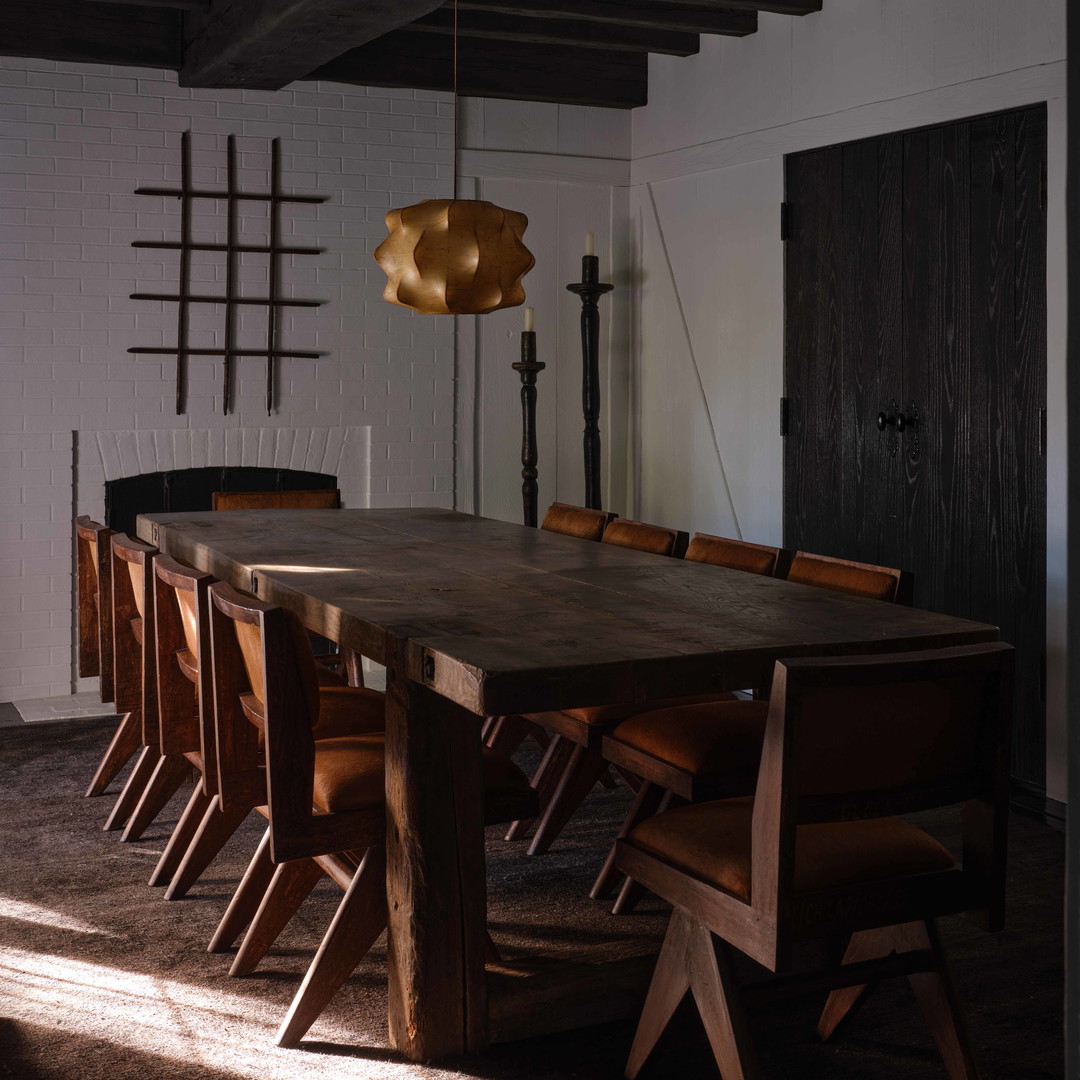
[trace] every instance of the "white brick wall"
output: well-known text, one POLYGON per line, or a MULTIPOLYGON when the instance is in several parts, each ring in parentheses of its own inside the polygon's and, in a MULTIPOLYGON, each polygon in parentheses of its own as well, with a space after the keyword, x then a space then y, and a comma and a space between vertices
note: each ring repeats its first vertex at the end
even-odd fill
MULTIPOLYGON (((179 89, 173 72, 0 58, 0 506, 0 701, 69 693, 72 687, 71 517, 74 512, 103 513, 89 490, 72 491, 73 432, 82 448, 100 433, 235 428, 364 428, 370 431, 368 499, 372 505, 451 505, 453 483, 453 327, 449 320, 418 316, 382 302, 383 276, 370 257, 383 235, 387 208, 451 191, 453 120, 449 95, 311 83, 278 92, 179 89), (325 352, 320 360, 281 360, 278 411, 268 418, 263 408, 263 360, 240 358, 233 415, 221 416, 219 359, 191 358, 186 414, 173 413, 173 359, 127 354, 129 346, 175 343, 175 306, 129 300, 131 291, 173 291, 177 281, 177 253, 130 248, 134 239, 176 239, 178 202, 131 194, 140 184, 178 184, 180 132, 192 130, 195 182, 223 187, 226 135, 237 135, 241 186, 266 187, 270 138, 280 136, 285 189, 329 197, 326 204, 285 206, 283 236, 327 249, 321 256, 285 258, 284 288, 326 302, 323 308, 282 314, 282 345, 325 352)), ((221 307, 193 306, 191 343, 220 347, 221 307)), ((199 239, 223 239, 222 204, 199 203, 194 225, 199 239)), ((197 255, 192 277, 210 292, 223 290, 222 257, 197 255)), ((259 348, 266 315, 254 307, 240 321, 240 344, 259 348)), ((265 257, 243 256, 243 287, 258 293, 265 285, 265 257)), ((241 217, 245 237, 266 236, 265 208, 252 203, 241 217)))

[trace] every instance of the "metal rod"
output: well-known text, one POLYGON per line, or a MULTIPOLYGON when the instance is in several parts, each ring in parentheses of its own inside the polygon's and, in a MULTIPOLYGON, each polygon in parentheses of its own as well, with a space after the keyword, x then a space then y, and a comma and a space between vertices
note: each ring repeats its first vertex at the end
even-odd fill
POLYGON ((519 373, 521 381, 522 427, 521 469, 522 483, 523 520, 526 526, 536 527, 538 519, 538 484, 536 426, 537 374, 545 368, 547 364, 536 361, 536 335, 534 331, 521 331, 521 360, 511 366, 519 373))
POLYGON ((235 347, 236 299, 237 285, 236 277, 237 255, 235 249, 237 242, 237 188, 235 138, 231 134, 227 138, 227 240, 226 266, 225 353, 223 367, 223 415, 229 415, 231 403, 233 356, 232 351, 235 347))
MULTIPOLYGON (((234 356, 251 356, 264 357, 268 354, 268 350, 262 349, 239 349, 227 350, 223 349, 185 348, 182 352, 178 349, 166 347, 130 347, 126 351, 133 354, 226 356, 227 352, 234 356)), ((280 357, 301 358, 319 358, 327 354, 316 351, 292 350, 272 350, 271 355, 280 357)))
MULTIPOLYGON (((279 201, 285 203, 299 203, 316 204, 328 201, 327 197, 313 196, 285 195, 274 196, 268 193, 237 192, 232 198, 241 201, 279 201)), ((134 194, 181 198, 183 193, 175 189, 156 187, 142 187, 135 189, 134 194)), ((228 192, 199 189, 189 191, 191 197, 203 199, 230 199, 228 192)))
POLYGON ((584 424, 583 449, 585 484, 585 504, 588 508, 601 509, 601 444, 599 424, 600 406, 599 361, 599 316, 598 301, 600 297, 614 288, 613 284, 599 282, 598 256, 585 254, 582 258, 582 282, 566 285, 567 289, 580 297, 582 303, 581 334, 583 363, 582 386, 582 397, 584 424))
MULTIPOLYGON (((278 251, 280 223, 280 203, 277 199, 280 185, 280 139, 274 138, 271 142, 271 192, 273 199, 269 208, 269 246, 271 250, 268 272, 268 295, 273 300, 278 299, 278 290, 280 255, 278 251)), ((267 345, 266 368, 266 392, 265 403, 267 415, 272 415, 275 393, 275 352, 277 340, 277 306, 272 303, 267 307, 266 341, 267 345)))
POLYGON ((324 302, 312 300, 290 299, 275 299, 263 297, 235 297, 187 294, 140 293, 129 294, 131 299, 152 300, 167 302, 182 302, 219 304, 288 307, 321 307, 324 302))
MULTIPOLYGON (((181 296, 188 293, 190 286, 191 214, 192 200, 190 196, 191 176, 190 131, 181 134, 181 189, 183 193, 180 206, 181 228, 180 248, 179 289, 181 296)), ((181 299, 177 314, 177 358, 175 372, 175 411, 177 416, 183 413, 186 398, 187 370, 186 362, 189 324, 188 301, 181 299)))
MULTIPOLYGON (((188 250, 224 252, 228 250, 227 244, 211 243, 189 243, 185 245, 177 241, 161 241, 140 240, 131 242, 131 247, 176 250, 180 250, 186 246, 188 250)), ((325 248, 280 246, 272 249, 269 245, 237 245, 235 250, 241 253, 269 254, 275 251, 281 254, 315 255, 323 253, 325 248)))

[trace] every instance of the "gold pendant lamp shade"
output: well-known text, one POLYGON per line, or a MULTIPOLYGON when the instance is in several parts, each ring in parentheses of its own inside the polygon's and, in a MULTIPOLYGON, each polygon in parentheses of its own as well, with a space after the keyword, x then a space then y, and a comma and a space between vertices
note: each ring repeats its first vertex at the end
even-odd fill
POLYGON ((525 214, 501 208, 487 200, 429 200, 390 212, 385 216, 389 234, 376 250, 373 257, 389 278, 383 296, 385 300, 425 314, 481 314, 522 304, 525 298, 522 279, 536 261, 521 239, 529 221, 525 214))

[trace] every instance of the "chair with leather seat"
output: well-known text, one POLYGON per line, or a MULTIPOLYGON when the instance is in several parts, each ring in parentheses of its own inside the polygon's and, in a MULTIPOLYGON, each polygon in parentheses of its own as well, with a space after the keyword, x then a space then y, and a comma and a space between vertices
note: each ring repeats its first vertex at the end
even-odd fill
MULTIPOLYGON (((709 703, 675 705, 640 714, 620 724, 603 738, 602 751, 606 761, 640 778, 642 782, 618 836, 625 836, 638 822, 683 800, 692 802, 752 793, 767 707, 761 701, 719 700, 709 703)), ((799 553, 790 566, 804 583, 872 599, 895 601, 898 596, 910 595, 910 575, 894 569, 799 553)), ((614 843, 590 893, 595 900, 607 895, 616 882, 614 843)), ((612 914, 630 912, 644 893, 640 885, 628 879, 622 883, 612 914)), ((780 552, 773 570, 782 572, 785 557, 780 552)))
MULTIPOLYGON (((647 706, 642 703, 623 704, 527 715, 524 719, 547 730, 552 738, 533 780, 539 799, 541 815, 527 850, 531 856, 546 851, 595 784, 607 776, 607 766, 599 752, 602 734, 623 719, 647 706)), ((600 542, 659 555, 680 558, 687 549, 688 535, 682 531, 616 517, 606 527, 600 542)), ((532 820, 514 821, 506 839, 511 840, 522 838, 533 824, 532 820)))
MULTIPOLYGON (((111 546, 112 530, 84 515, 74 519, 78 625, 78 673, 81 678, 99 677, 99 699, 104 703, 114 702, 113 661, 111 546)), ((124 712, 107 749, 96 769, 86 792, 86 797, 101 796, 139 748, 142 739, 137 713, 124 712)))
POLYGON ((212 493, 212 509, 216 511, 235 510, 296 509, 337 509, 341 508, 340 489, 306 489, 275 491, 254 491, 248 492, 218 491, 212 493))
MULTIPOLYGON (((349 687, 320 689, 302 626, 292 612, 243 596, 222 582, 210 588, 213 663, 220 789, 224 805, 265 783, 269 854, 275 868, 269 881, 265 878, 266 847, 256 856, 233 905, 250 905, 250 897, 262 890, 261 904, 232 970, 234 974, 249 972, 324 871, 345 889, 344 897, 276 1039, 280 1046, 298 1042, 386 925, 384 736, 381 708, 368 714, 364 732, 341 723, 363 692, 349 687)), ((510 820, 533 808, 536 799, 524 775, 508 759, 484 752, 485 818, 490 823, 510 820)), ((213 946, 226 948, 240 921, 231 907, 213 946)))
POLYGON ((137 840, 192 772, 183 754, 162 754, 159 745, 152 560, 159 550, 119 532, 111 537, 111 557, 114 688, 117 711, 137 723, 141 752, 105 824, 106 831, 123 827, 122 841, 137 840))
POLYGON ((979 1074, 947 970, 935 920, 960 913, 993 931, 1003 924, 1013 658, 1011 646, 996 642, 917 653, 782 661, 776 664, 755 796, 681 806, 640 823, 617 846, 616 865, 674 907, 626 1067, 626 1078, 636 1077, 688 990, 692 992, 724 1080, 760 1076, 745 1021, 745 1008, 796 993, 830 991, 817 1027, 823 1039, 831 1037, 871 987, 887 977, 908 977, 952 1080, 974 1080, 979 1074), (800 942, 847 938, 841 966, 752 984, 741 991, 732 972, 735 949, 775 973, 788 972, 800 942), (940 807, 960 808, 963 834, 957 857, 924 830, 898 816, 940 807))

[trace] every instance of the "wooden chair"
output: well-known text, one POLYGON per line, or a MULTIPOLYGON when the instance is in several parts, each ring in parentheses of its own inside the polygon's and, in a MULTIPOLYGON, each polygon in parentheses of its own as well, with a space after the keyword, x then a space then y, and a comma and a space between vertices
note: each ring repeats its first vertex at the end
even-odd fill
MULTIPOLYGON (((218 792, 217 753, 210 640, 209 591, 213 576, 185 565, 163 554, 153 559, 154 571, 157 675, 161 753, 182 754, 201 777, 151 877, 150 886, 166 885, 166 900, 182 899, 256 805, 237 798, 226 810, 218 792)), ((339 674, 322 665, 315 667, 320 688, 347 685, 339 674)), ((258 791, 254 797, 265 803, 265 791, 258 791)), ((381 694, 371 699, 381 704, 381 694)))
MULTIPOLYGON (((347 687, 321 690, 299 620, 288 611, 243 596, 222 582, 210 587, 219 780, 223 807, 264 789, 267 794, 268 840, 256 855, 211 947, 227 948, 243 925, 237 909, 250 908, 253 895, 262 899, 231 973, 249 972, 324 871, 345 889, 344 897, 276 1039, 279 1045, 296 1045, 386 925, 384 740, 381 709, 368 711, 364 733, 338 734, 342 708, 355 708, 356 695, 374 693, 347 687), (276 868, 266 881, 267 853, 276 868)), ((511 820, 536 805, 526 778, 510 761, 488 752, 484 757, 485 815, 488 823, 511 820)))
POLYGON ((541 529, 593 541, 599 541, 603 535, 605 528, 617 515, 609 512, 572 505, 555 502, 548 507, 541 524, 541 529))
POLYGON ((625 519, 617 518, 607 523, 600 542, 655 554, 681 558, 686 551, 689 539, 687 532, 625 519))
POLYGON ((789 553, 782 548, 769 546, 696 532, 687 547, 684 557, 686 561, 700 562, 766 576, 784 577, 791 560, 789 553))
MULTIPOLYGON (((642 780, 620 832, 621 838, 644 819, 681 801, 696 802, 753 793, 767 707, 762 701, 731 700, 670 706, 630 717, 603 738, 602 751, 605 760, 642 780)), ((798 553, 790 565, 799 580, 835 591, 895 602, 902 585, 910 596, 910 576, 894 569, 798 553)), ((613 915, 631 912, 645 892, 639 883, 625 879, 613 907, 613 915)), ((607 895, 616 882, 614 843, 590 893, 595 900, 607 895)), ((771 573, 782 574, 787 558, 782 549, 767 548, 764 555, 748 551, 744 557, 747 564, 756 557, 763 573, 768 564, 765 554, 774 553, 771 573)), ((721 556, 733 542, 706 537, 696 553, 721 556)))
POLYGON ((724 1080, 760 1076, 744 1018, 744 1007, 803 992, 830 991, 817 1030, 828 1039, 874 984, 887 977, 908 976, 952 1080, 975 1080, 979 1076, 934 922, 940 915, 963 914, 993 931, 1003 923, 1013 650, 1003 642, 918 653, 783 661, 776 664, 756 796, 690 805, 650 818, 617 843, 617 864, 675 907, 624 1073, 635 1078, 688 990, 693 994, 724 1080), (797 942, 850 934, 842 965, 826 971, 787 976, 739 990, 731 970, 734 948, 776 973, 789 969, 797 942), (962 862, 921 829, 893 815, 961 804, 963 808, 962 862))
MULTIPOLYGON (((78 673, 81 678, 99 677, 99 700, 109 702, 114 701, 113 662, 111 552, 111 530, 85 516, 75 518, 76 569, 78 624, 78 673)), ((107 749, 92 778, 86 793, 87 797, 101 795, 138 749, 141 741, 141 732, 137 714, 124 713, 107 749)))
MULTIPOLYGON (((523 719, 548 731, 552 738, 533 780, 540 802, 541 816, 528 848, 531 855, 546 851, 595 784, 607 776, 607 767, 600 752, 602 735, 623 719, 655 704, 635 703, 527 715, 523 719)), ((601 542, 665 556, 681 557, 687 548, 688 534, 682 531, 625 519, 614 519, 606 525, 601 542)), ((506 839, 512 840, 524 837, 533 820, 514 821, 506 839)))
POLYGON ((910 605, 912 601, 913 579, 911 573, 891 568, 797 551, 786 576, 788 581, 822 587, 832 591, 910 605))
POLYGON ((156 675, 154 596, 152 561, 158 549, 119 533, 111 537, 112 619, 115 700, 117 709, 124 717, 120 724, 135 723, 142 750, 105 824, 106 831, 123 827, 122 841, 137 840, 190 774, 190 766, 182 754, 161 754, 156 675))
POLYGON ((289 509, 339 509, 341 506, 340 489, 313 489, 307 490, 264 491, 246 492, 219 491, 212 493, 212 509, 216 511, 236 510, 289 509))

